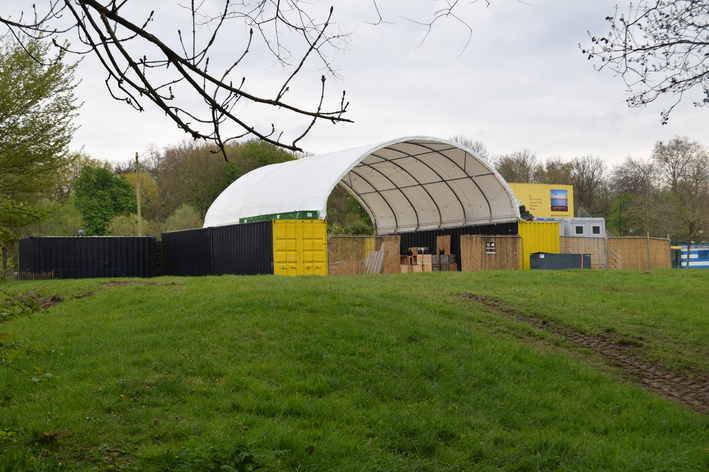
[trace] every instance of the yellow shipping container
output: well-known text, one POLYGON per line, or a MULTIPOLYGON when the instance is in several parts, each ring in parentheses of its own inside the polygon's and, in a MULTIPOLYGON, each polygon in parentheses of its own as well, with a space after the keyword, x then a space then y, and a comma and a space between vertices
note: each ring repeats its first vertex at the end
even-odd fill
POLYGON ((560 230, 558 222, 544 222, 532 221, 524 222, 520 221, 518 225, 519 234, 522 238, 523 244, 521 267, 528 271, 530 267, 530 254, 538 252, 556 253, 560 253, 560 230))
POLYGON ((327 224, 325 220, 273 220, 273 238, 274 274, 294 276, 303 275, 328 275, 327 248, 327 224))

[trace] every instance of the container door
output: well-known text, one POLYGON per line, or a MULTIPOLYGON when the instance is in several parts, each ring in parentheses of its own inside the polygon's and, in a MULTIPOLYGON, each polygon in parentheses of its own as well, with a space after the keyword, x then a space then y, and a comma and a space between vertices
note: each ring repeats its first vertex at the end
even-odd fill
POLYGON ((532 221, 530 222, 518 222, 519 234, 523 240, 523 249, 522 262, 521 266, 526 270, 530 270, 530 254, 540 252, 558 254, 560 251, 559 222, 540 222, 532 221))
POLYGON ((274 268, 274 274, 294 276, 299 275, 327 275, 327 228, 325 220, 273 220, 274 268))

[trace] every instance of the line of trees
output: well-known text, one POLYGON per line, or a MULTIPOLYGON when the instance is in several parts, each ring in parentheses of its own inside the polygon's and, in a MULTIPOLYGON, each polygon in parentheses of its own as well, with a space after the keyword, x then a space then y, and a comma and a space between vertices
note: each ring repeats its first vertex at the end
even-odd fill
MULTIPOLYGON (((163 232, 201 227, 208 209, 221 192, 242 175, 262 166, 294 160, 301 156, 267 142, 254 140, 226 145, 225 150, 230 162, 226 162, 214 146, 191 140, 160 148, 151 148, 140 161, 140 185, 143 234, 157 236, 163 232)), ((127 236, 137 235, 136 172, 134 159, 113 164, 76 152, 67 159, 69 163, 56 176, 55 191, 52 197, 53 213, 44 221, 17 230, 19 236, 45 236, 76 235, 81 227, 85 235, 104 235, 127 236)), ((373 231, 366 213, 355 199, 338 187, 331 196, 328 202, 331 228, 340 233, 363 234, 373 231)))
POLYGON ((703 145, 686 137, 678 136, 667 142, 657 141, 649 158, 628 157, 620 164, 610 167, 599 157, 582 156, 567 160, 557 157, 540 160, 532 151, 526 150, 503 155, 493 155, 480 143, 458 136, 451 139, 469 147, 480 156, 490 161, 506 181, 517 183, 530 183, 574 185, 574 207, 582 209, 591 216, 606 218, 608 230, 617 236, 642 235, 649 233, 653 236, 665 237, 669 234, 678 240, 702 242, 709 238, 709 150, 703 145))

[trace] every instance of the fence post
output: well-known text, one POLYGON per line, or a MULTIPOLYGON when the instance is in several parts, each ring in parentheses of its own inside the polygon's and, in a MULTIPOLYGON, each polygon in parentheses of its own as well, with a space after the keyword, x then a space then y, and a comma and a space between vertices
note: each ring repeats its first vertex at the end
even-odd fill
POLYGON ((649 270, 652 270, 651 256, 650 243, 650 239, 649 230, 647 233, 647 238, 648 256, 649 270))

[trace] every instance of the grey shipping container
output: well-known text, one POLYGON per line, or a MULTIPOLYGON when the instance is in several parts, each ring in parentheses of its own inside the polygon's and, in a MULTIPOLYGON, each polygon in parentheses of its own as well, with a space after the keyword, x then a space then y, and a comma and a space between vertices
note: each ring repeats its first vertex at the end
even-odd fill
POLYGON ((551 270, 576 269, 591 269, 591 254, 559 254, 538 252, 530 254, 530 269, 551 270))

